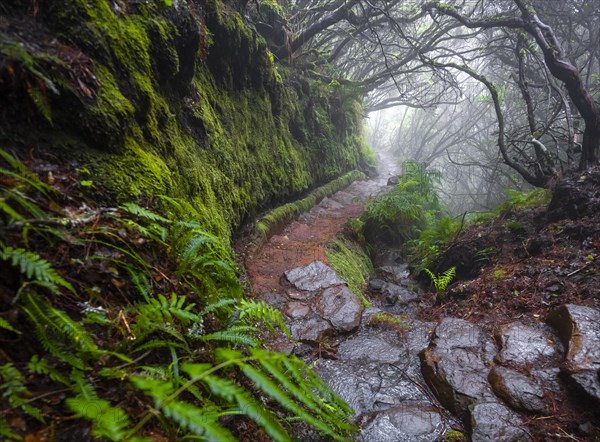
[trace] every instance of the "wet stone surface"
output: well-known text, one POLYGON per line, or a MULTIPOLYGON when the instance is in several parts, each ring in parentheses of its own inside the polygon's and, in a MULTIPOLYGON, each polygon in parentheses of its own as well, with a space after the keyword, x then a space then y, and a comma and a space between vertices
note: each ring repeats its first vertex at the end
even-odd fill
POLYGON ((471 412, 472 442, 519 442, 531 441, 531 439, 525 431, 519 427, 523 422, 521 418, 514 412, 504 405, 495 401, 483 401, 474 405, 471 412))
POLYGON ((518 322, 502 326, 496 334, 496 338, 501 348, 501 350, 496 357, 496 361, 500 363, 507 363, 519 366, 524 366, 530 364, 534 364, 538 367, 544 366, 560 357, 562 352, 562 346, 551 328, 541 325, 536 328, 524 325, 518 322))
POLYGON ((343 281, 338 277, 335 271, 320 261, 316 260, 305 266, 293 269, 285 272, 285 277, 289 283, 297 289, 307 291, 314 291, 330 287, 336 285, 342 285, 343 281))
POLYGON ((360 323, 361 316, 363 308, 359 299, 347 286, 334 286, 323 291, 316 300, 315 305, 316 313, 324 319, 330 322, 335 331, 348 332, 357 328, 360 323))
POLYGON ((548 315, 547 322, 555 328, 567 350, 564 364, 564 368, 574 382, 591 397, 600 402, 600 311, 589 307, 568 304, 560 307, 548 315))
POLYGON ((513 409, 542 413, 546 412, 548 407, 544 400, 544 392, 541 386, 530 378, 518 372, 511 369, 499 366, 494 366, 491 370, 488 378, 494 393, 513 409))
POLYGON ((495 347, 490 337, 478 326, 461 319, 445 318, 438 326, 435 331, 435 336, 429 347, 420 354, 423 374, 428 384, 436 394, 441 403, 456 415, 461 416, 467 412, 469 406, 487 396, 492 396, 487 380, 489 369, 489 364, 495 353, 495 347))
POLYGON ((443 440, 443 436, 448 427, 437 411, 430 408, 425 404, 404 403, 403 405, 389 409, 377 415, 362 431, 362 441, 367 442, 433 442, 443 440))

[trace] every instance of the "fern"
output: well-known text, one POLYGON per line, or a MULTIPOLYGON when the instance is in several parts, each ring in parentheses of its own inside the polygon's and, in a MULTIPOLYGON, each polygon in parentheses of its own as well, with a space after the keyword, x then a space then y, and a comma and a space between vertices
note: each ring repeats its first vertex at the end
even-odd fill
MULTIPOLYGON (((236 440, 230 432, 219 424, 218 421, 220 414, 211 409, 200 408, 192 404, 182 401, 176 399, 178 395, 174 393, 176 388, 171 382, 150 378, 136 376, 131 378, 131 380, 135 386, 153 398, 157 409, 166 417, 176 422, 184 428, 190 431, 194 434, 204 436, 207 440, 217 442, 227 442, 236 440)), ((138 425, 130 434, 134 434, 142 426, 138 425)))
POLYGON ((7 441, 8 440, 13 441, 22 441, 23 439, 19 434, 15 433, 11 430, 10 426, 5 416, 1 415, 0 416, 0 436, 5 437, 7 441))
POLYGON ((120 408, 112 406, 109 401, 100 398, 90 384, 85 381, 81 372, 73 371, 74 383, 72 388, 76 393, 76 397, 66 399, 66 404, 69 409, 74 412, 76 417, 87 419, 92 422, 92 435, 97 437, 106 438, 112 441, 133 440, 128 437, 130 422, 129 417, 125 411, 120 408))
POLYGON ((220 356, 226 359, 236 359, 236 363, 247 377, 252 381, 255 387, 276 401, 283 407, 305 422, 336 440, 347 440, 340 433, 347 433, 353 430, 354 426, 346 420, 340 417, 340 410, 334 406, 325 407, 326 402, 321 402, 319 398, 314 396, 314 393, 308 393, 313 386, 305 381, 298 385, 293 382, 301 376, 290 376, 281 370, 280 362, 283 355, 258 349, 251 350, 252 357, 260 363, 262 370, 245 361, 241 353, 230 350, 218 349, 220 356), (269 375, 273 376, 277 382, 271 379, 269 375), (308 411, 303 407, 307 406, 308 411))
POLYGON ((60 383, 64 385, 69 385, 70 383, 68 379, 59 371, 55 367, 51 366, 49 362, 45 358, 41 358, 37 355, 33 355, 28 365, 28 369, 33 373, 40 375, 46 375, 52 380, 60 383))
POLYGON ((167 223, 171 221, 155 213, 136 204, 132 203, 127 203, 120 206, 121 209, 131 214, 135 215, 148 221, 157 222, 163 222, 167 223))
POLYGON ((428 269, 426 267, 424 270, 431 279, 437 292, 440 293, 446 290, 448 286, 452 281, 456 275, 456 267, 451 267, 444 272, 440 274, 436 275, 428 269))
POLYGON ((256 337, 250 334, 258 335, 259 329, 255 327, 243 326, 234 326, 227 329, 204 335, 198 338, 203 341, 215 341, 228 342, 236 344, 243 344, 254 347, 260 345, 261 341, 256 337))
POLYGON ((284 321, 281 312, 263 301, 255 301, 241 300, 239 304, 238 303, 239 314, 238 318, 240 322, 251 325, 255 323, 262 323, 267 329, 273 333, 277 333, 274 324, 278 326, 281 331, 291 338, 291 333, 284 321))
POLYGON ((105 354, 96 345, 91 337, 80 324, 74 321, 64 312, 55 308, 40 296, 33 293, 27 293, 23 308, 33 325, 37 336, 44 349, 53 355, 76 368, 83 370, 88 368, 87 360, 105 354))
POLYGON ((31 405, 27 397, 31 395, 31 394, 24 384, 24 376, 12 363, 8 363, 0 366, 0 377, 2 381, 0 388, 2 392, 2 397, 7 399, 11 407, 16 408, 20 408, 22 411, 43 423, 45 422, 40 409, 31 405))
POLYGON ((17 334, 22 334, 21 331, 20 331, 16 329, 7 321, 1 317, 0 318, 0 328, 3 329, 8 330, 17 334))
POLYGON ((54 270, 49 262, 42 258, 37 254, 33 252, 27 251, 21 248, 14 248, 9 246, 5 246, 0 243, 1 250, 0 253, 0 259, 6 261, 10 261, 13 266, 19 268, 20 272, 30 279, 32 278, 43 283, 45 287, 49 288, 54 294, 61 294, 57 286, 62 286, 75 294, 73 286, 63 278, 54 270))

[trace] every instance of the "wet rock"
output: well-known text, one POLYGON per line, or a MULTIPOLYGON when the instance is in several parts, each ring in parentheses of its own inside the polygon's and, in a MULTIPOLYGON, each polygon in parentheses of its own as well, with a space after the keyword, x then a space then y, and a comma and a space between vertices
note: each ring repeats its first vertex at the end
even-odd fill
POLYGON ((338 210, 344 208, 344 205, 339 202, 327 197, 324 197, 319 204, 320 207, 328 209, 338 210))
POLYGON ((354 330, 359 326, 363 308, 361 303, 357 296, 347 287, 342 285, 339 285, 325 289, 317 299, 315 305, 316 312, 324 319, 328 320, 335 329, 342 332, 348 332, 354 330))
POLYGON ((544 401, 544 393, 541 387, 530 378, 516 371, 500 366, 494 366, 489 374, 488 379, 493 390, 496 394, 500 398, 513 409, 542 413, 546 411, 547 407, 544 401))
POLYGON ((304 318, 310 314, 311 312, 310 306, 306 303, 294 301, 286 303, 283 309, 283 313, 292 319, 296 319, 295 320, 304 318))
POLYGON ((405 304, 413 302, 417 302, 419 298, 418 294, 413 291, 399 285, 391 283, 386 283, 382 289, 382 293, 386 295, 386 302, 390 305, 397 304, 395 303, 405 304))
POLYGON ((335 193, 331 198, 333 200, 342 206, 349 206, 353 204, 356 204, 358 199, 360 199, 361 198, 353 194, 342 190, 335 193))
POLYGON ((385 410, 402 404, 408 401, 424 403, 428 402, 429 398, 413 380, 417 374, 397 364, 370 362, 363 359, 357 360, 324 360, 320 360, 315 367, 316 373, 341 397, 353 408, 358 416, 367 413, 385 410))
POLYGON ((469 406, 485 397, 493 396, 487 382, 487 378, 489 370, 488 366, 495 353, 495 347, 491 338, 478 326, 461 319, 451 318, 445 318, 436 328, 434 337, 429 347, 420 353, 421 367, 425 379, 442 404, 456 415, 461 417, 466 412, 469 406))
POLYGON ((386 283, 384 280, 380 279, 370 279, 368 283, 368 288, 370 291, 377 292, 381 292, 386 283))
POLYGON ((493 401, 476 403, 472 408, 471 413, 471 421, 472 433, 471 437, 473 442, 518 442, 531 440, 525 431, 519 427, 523 423, 517 414, 501 403, 493 401))
POLYGON ((406 353, 406 347, 402 345, 396 332, 392 331, 382 331, 378 329, 363 330, 355 336, 341 343, 338 348, 338 358, 342 360, 368 360, 378 362, 396 363, 400 361, 406 353))
POLYGON ((535 368, 530 371, 530 376, 537 382, 546 390, 551 391, 556 393, 561 391, 562 387, 559 376, 560 374, 560 369, 556 367, 551 367, 539 369, 535 368))
POLYGON ((312 317, 307 319, 303 319, 300 321, 296 321, 291 324, 289 328, 293 338, 298 341, 313 342, 318 342, 327 335, 333 333, 333 328, 329 322, 320 318, 312 317))
POLYGON ((566 348, 566 352, 564 368, 573 380, 589 395, 597 400, 600 400, 600 311, 590 307, 567 304, 556 309, 548 315, 547 322, 555 328, 566 348))
POLYGON ((388 178, 387 183, 388 186, 393 186, 397 185, 401 177, 400 175, 396 175, 388 178))
POLYGON ((410 273, 408 269, 407 265, 388 265, 390 266, 385 266, 378 268, 378 271, 384 275, 384 279, 388 279, 391 282, 395 283, 399 283, 404 280, 408 277, 410 273))
POLYGON ((293 269, 284 273, 285 277, 289 283, 299 290, 314 291, 330 287, 336 285, 340 285, 344 283, 337 275, 335 271, 320 261, 316 260, 305 266, 293 269))
POLYGON ((537 328, 530 327, 517 322, 500 327, 502 328, 496 333, 496 339, 502 350, 496 355, 496 360, 501 363, 509 363, 521 366, 532 364, 540 365, 558 356, 563 349, 552 330, 548 327, 541 326, 537 328))
POLYGON ((443 435, 447 428, 441 415, 433 409, 422 404, 414 404, 410 403, 397 407, 391 408, 383 412, 377 414, 375 418, 363 429, 362 436, 362 440, 366 442, 431 442, 443 440, 443 435))

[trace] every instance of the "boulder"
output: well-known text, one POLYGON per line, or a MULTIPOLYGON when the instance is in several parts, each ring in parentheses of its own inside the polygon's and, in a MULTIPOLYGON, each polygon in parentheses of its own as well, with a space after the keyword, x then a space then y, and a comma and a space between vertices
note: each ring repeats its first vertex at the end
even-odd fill
POLYGON ((334 329, 341 332, 349 332, 355 330, 359 326, 363 309, 361 302, 355 294, 347 287, 342 285, 332 287, 328 288, 319 295, 315 302, 315 311, 324 319, 330 322, 334 329))
POLYGON ((471 438, 473 442, 528 442, 532 440, 525 431, 520 427, 522 421, 517 414, 501 403, 494 401, 482 401, 473 406, 470 414, 472 431, 471 438))
POLYGON ((285 277, 290 284, 299 290, 310 291, 315 291, 337 285, 345 284, 337 275, 334 270, 329 267, 319 260, 315 260, 307 265, 284 272, 285 277))
POLYGON ((319 342, 327 335, 333 334, 333 328, 329 322, 317 317, 312 317, 293 322, 289 327, 292 336, 295 340, 314 343, 315 342, 319 342))
POLYGON ((488 384, 487 379, 489 370, 488 366, 496 352, 496 348, 491 338, 478 326, 461 319, 453 318, 445 318, 436 328, 434 338, 428 347, 420 353, 421 369, 425 379, 442 404, 457 416, 464 416, 470 406, 484 398, 493 396, 488 384))
POLYGON ((362 439, 366 441, 389 442, 429 442, 442 441, 447 427, 443 418, 437 410, 422 404, 416 404, 408 403, 401 406, 392 408, 379 413, 375 417, 362 431, 362 439))
POLYGON ((541 386, 528 377, 514 370, 499 366, 494 366, 489 373, 488 379, 494 392, 499 397, 508 405, 514 409, 540 413, 547 412, 547 407, 544 401, 544 392, 541 386))
POLYGON ((500 327, 495 336, 498 344, 502 349, 495 358, 498 363, 509 363, 518 366, 523 366, 534 364, 538 367, 547 365, 548 362, 559 357, 562 351, 562 347, 556 336, 549 327, 543 326, 535 328, 516 322, 500 327))
POLYGON ((554 327, 566 348, 566 354, 563 368, 570 375, 571 379, 593 398, 600 401, 600 311, 590 307, 567 304, 552 311, 547 317, 547 322, 554 327))

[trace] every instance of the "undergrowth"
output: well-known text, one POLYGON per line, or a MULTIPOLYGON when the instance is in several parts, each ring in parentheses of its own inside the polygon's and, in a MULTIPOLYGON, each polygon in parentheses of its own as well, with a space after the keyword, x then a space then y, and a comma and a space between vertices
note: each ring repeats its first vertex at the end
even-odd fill
MULTIPOLYGON (((348 417, 352 411, 298 358, 262 349, 262 343, 275 333, 290 334, 278 311, 264 303, 244 299, 228 245, 205 231, 197 221, 165 217, 154 210, 131 203, 110 209, 89 207, 83 201, 53 189, 12 156, 0 150, 0 259, 4 268, 13 269, 0 275, 0 333, 3 343, 0 367, 2 407, 0 414, 0 436, 7 440, 63 439, 74 428, 88 428, 88 434, 97 439, 116 441, 139 441, 152 439, 230 441, 242 438, 238 428, 255 428, 253 432, 278 441, 291 440, 290 431, 294 422, 304 422, 334 440, 347 440, 355 429, 348 417)), ((176 201, 162 198, 163 213, 181 213, 187 211, 176 201)))
POLYGON ((360 300, 364 307, 371 305, 364 295, 364 291, 366 280, 373 272, 373 265, 369 257, 361 248, 357 243, 341 240, 336 240, 325 249, 325 253, 330 266, 334 269, 341 279, 347 283, 350 289, 360 300))

